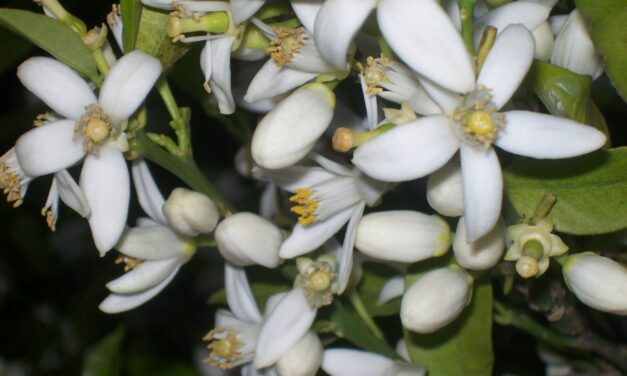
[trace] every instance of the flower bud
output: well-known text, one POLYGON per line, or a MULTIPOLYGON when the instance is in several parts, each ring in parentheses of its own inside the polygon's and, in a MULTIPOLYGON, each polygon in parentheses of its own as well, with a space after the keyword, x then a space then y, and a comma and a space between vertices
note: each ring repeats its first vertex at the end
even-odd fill
POLYGON ((445 326, 451 322, 460 314, 471 298, 472 277, 462 269, 457 267, 449 267, 428 272, 422 276, 410 286, 403 296, 400 315, 403 325, 409 330, 420 333, 431 333, 445 326))
POLYGON ((319 337, 314 333, 309 331, 302 339, 287 351, 276 363, 276 368, 280 376, 315 376, 322 363, 323 348, 319 337))
POLYGON ((256 163, 265 168, 272 169, 283 168, 294 164, 304 157, 314 147, 316 142, 326 129, 332 120, 335 104, 335 94, 326 86, 319 83, 311 83, 297 90, 281 102, 263 118, 255 130, 252 141, 252 156, 256 163))
POLYGON ((355 245, 361 252, 378 259, 411 263, 446 253, 451 244, 451 234, 448 224, 438 216, 425 214, 413 211, 386 211, 366 215, 361 220, 358 226, 355 245))
POLYGON ((577 297, 583 303, 598 310, 619 315, 627 315, 627 269, 611 259, 597 255, 591 252, 587 252, 569 256, 563 267, 563 273, 567 286, 577 297))
POLYGON ((219 219, 219 212, 214 202, 207 196, 198 192, 183 188, 176 188, 172 192, 163 206, 163 213, 171 227, 180 234, 190 236, 197 236, 197 235, 211 232, 215 227, 219 219))
POLYGON ((257 264, 270 268, 276 267, 279 262, 279 251, 283 238, 280 230, 271 222, 255 214, 243 212, 235 214, 224 219, 217 227, 215 231, 215 237, 219 251, 224 258, 230 262, 238 266, 247 266, 257 264))
POLYGON ((534 57, 539 60, 548 61, 551 57, 553 51, 554 43, 554 38, 550 23, 547 20, 536 27, 532 30, 532 34, 534 38, 535 44, 535 48, 534 57))
POLYGON ((485 270, 494 266, 500 259, 504 249, 505 242, 502 224, 498 223, 490 232, 479 239, 471 243, 466 243, 466 227, 464 217, 459 220, 453 246, 455 258, 459 265, 467 269, 478 270, 485 270))
POLYGON ((589 75, 594 79, 601 75, 603 71, 602 60, 596 51, 589 33, 589 25, 579 11, 576 8, 569 16, 556 38, 554 46, 553 54, 551 58, 551 63, 581 75, 589 75))
POLYGON ((446 164, 441 168, 429 176, 427 184, 427 199, 430 206, 435 210, 442 215, 452 217, 457 217, 464 214, 463 185, 460 164, 458 160, 452 160, 446 164))

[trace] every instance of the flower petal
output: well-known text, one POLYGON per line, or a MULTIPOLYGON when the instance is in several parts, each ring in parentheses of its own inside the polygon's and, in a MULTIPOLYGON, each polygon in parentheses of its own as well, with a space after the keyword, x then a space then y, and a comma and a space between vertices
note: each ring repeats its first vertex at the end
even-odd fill
POLYGON ((434 114, 443 113, 450 116, 461 103, 461 97, 459 94, 446 89, 423 76, 419 76, 419 80, 423 89, 441 110, 434 114))
POLYGON ((240 24, 248 19, 254 15, 264 4, 266 0, 230 0, 229 2, 231 10, 232 17, 235 24, 240 24))
POLYGON ((287 67, 279 68, 274 61, 270 58, 262 67, 252 80, 244 97, 244 100, 251 103, 281 95, 295 88, 300 86, 316 77, 318 73, 305 72, 287 67))
POLYGON ((466 242, 466 230, 465 219, 461 217, 458 224, 453 247, 456 261, 464 268, 474 270, 486 270, 492 268, 500 259, 503 253, 505 242, 503 227, 502 223, 497 224, 491 231, 481 238, 474 242, 470 243, 466 242))
POLYGON ((174 257, 180 254, 185 244, 170 228, 162 225, 155 224, 151 225, 132 228, 126 230, 115 248, 125 255, 139 259, 154 260, 165 259, 174 257))
POLYGON ((377 0, 327 0, 323 5, 316 18, 314 30, 315 40, 321 55, 337 69, 342 71, 346 69, 347 59, 347 55, 350 44, 370 13, 377 4, 377 0))
POLYGON ((393 299, 401 297, 404 291, 404 275, 399 275, 391 278, 387 281, 381 289, 378 296, 377 305, 382 305, 392 300, 393 299))
POLYGON ((336 256, 338 267, 338 295, 343 293, 347 286, 350 278, 353 267, 353 254, 356 236, 357 234, 357 226, 362 217, 365 206, 365 202, 362 201, 355 207, 353 212, 350 217, 344 239, 343 245, 341 251, 336 256))
POLYGON ((592 127, 578 123, 569 119, 526 111, 511 111, 506 113, 506 126, 499 134, 495 142, 501 148, 515 154, 536 158, 556 159, 573 157, 585 154, 600 148, 606 143, 606 137, 603 133, 592 127))
POLYGON ((99 97, 99 102, 105 113, 110 117, 113 122, 117 124, 127 119, 139 106, 144 100, 160 75, 162 70, 160 62, 155 58, 139 50, 135 50, 125 55, 113 66, 103 84, 99 97))
POLYGON ((280 257, 287 259, 299 256, 314 250, 324 244, 327 240, 341 229, 347 222, 353 214, 353 206, 330 217, 323 221, 317 222, 307 225, 303 225, 299 223, 295 224, 292 234, 283 243, 279 253, 280 257))
POLYGON ((360 194, 365 201, 367 205, 372 206, 376 204, 383 194, 388 186, 388 184, 384 182, 374 179, 362 172, 358 169, 354 169, 353 175, 355 180, 355 185, 360 194))
POLYGON ((390 359, 379 354, 364 351, 348 349, 338 349, 324 350, 323 362, 322 367, 325 372, 332 376, 340 376, 387 375, 388 369, 393 368, 394 362, 390 359))
POLYGON ((84 162, 79 184, 83 190, 92 210, 91 215, 88 219, 96 247, 102 256, 116 245, 122 234, 125 227, 128 211, 130 196, 130 184, 128 170, 122 152, 112 146, 104 146, 95 154, 89 154, 84 162))
POLYGON ((75 122, 71 120, 61 120, 34 128, 23 135, 17 141, 15 147, 15 153, 22 170, 28 175, 32 177, 36 177, 60 171, 70 167, 81 159, 85 154, 81 140, 74 140, 74 132, 75 122))
POLYGON ((516 1, 500 6, 483 16, 475 22, 473 26, 474 30, 474 36, 475 48, 479 43, 485 27, 489 25, 495 27, 499 33, 511 24, 521 24, 530 31, 539 26, 542 22, 546 21, 551 10, 551 7, 537 2, 527 1, 516 1))
POLYGON ((486 234, 494 228, 500 216, 503 185, 501 168, 496 154, 492 148, 485 150, 462 144, 460 149, 461 153, 461 162, 464 191, 464 211, 467 233, 467 242, 473 242, 486 234))
POLYGON ((292 0, 291 3, 292 8, 303 26, 306 28, 309 33, 314 34, 314 24, 316 20, 316 17, 321 7, 325 0, 292 0))
POLYGON ((144 159, 138 159, 133 162, 131 170, 136 193, 140 205, 144 211, 150 218, 159 223, 165 225, 167 222, 162 210, 165 201, 154 180, 146 162, 144 159))
POLYGON ((216 98, 219 108, 221 114, 232 114, 235 110, 235 104, 231 90, 231 73, 230 64, 231 48, 235 40, 235 36, 225 36, 225 37, 214 39, 210 41, 211 49, 211 67, 212 73, 209 82, 212 92, 216 98))
POLYGON ((445 216, 456 217, 463 215, 464 206, 463 195, 463 182, 460 164, 458 158, 454 158, 441 168, 429 176, 427 183, 427 200, 430 206, 439 213, 445 216))
POLYGON ((411 180, 427 175, 436 170, 446 163, 458 149, 459 143, 450 126, 448 117, 439 115, 420 118, 412 122, 398 126, 391 130, 386 132, 356 149, 353 156, 353 163, 365 173, 376 179, 393 182, 411 180))
POLYGON ((310 307, 301 288, 295 288, 284 296, 263 323, 259 335, 254 359, 254 363, 257 368, 264 368, 273 364, 305 335, 311 326, 316 316, 317 310, 310 307))
POLYGON ((56 183, 59 195, 63 202, 83 217, 86 218, 91 214, 91 209, 83 192, 70 174, 65 170, 61 170, 60 172, 56 173, 53 179, 56 183))
POLYGON ((287 167, 282 169, 272 170, 260 168, 258 170, 261 176, 271 179, 274 184, 281 188, 290 192, 294 192, 300 188, 312 186, 335 177, 336 175, 320 167, 297 166, 299 165, 287 167))
POLYGON ((533 37, 529 31, 522 25, 517 24, 508 26, 499 34, 484 63, 476 83, 479 83, 491 90, 492 100, 499 109, 506 103, 517 89, 529 70, 534 57, 535 46, 533 37))
POLYGON ((34 57, 27 60, 18 67, 17 76, 25 87, 43 101, 53 110, 64 117, 74 120, 78 120, 85 113, 85 107, 93 103, 98 102, 92 90, 84 80, 74 71, 64 64, 54 59, 45 57, 34 57))
POLYGON ((438 2, 431 0, 381 0, 379 5, 377 14, 380 28, 387 41, 402 60, 414 70, 447 89, 460 93, 464 93, 473 90, 475 86, 475 76, 472 58, 468 53, 458 32, 438 2))
POLYGON ((233 265, 226 261, 225 266, 225 287, 228 306, 238 319, 250 323, 258 323, 262 321, 262 317, 256 303, 252 292, 244 269, 233 265))
POLYGON ((100 311, 111 314, 127 311, 135 308, 143 304, 155 296, 168 285, 177 273, 179 268, 169 275, 169 276, 156 286, 141 293, 128 295, 118 294, 110 294, 99 306, 100 311))
POLYGON ((135 294, 149 289, 157 285, 171 274, 176 269, 182 264, 182 258, 178 257, 162 260, 147 260, 143 262, 135 268, 127 272, 120 277, 106 284, 106 287, 112 292, 118 294, 135 294))

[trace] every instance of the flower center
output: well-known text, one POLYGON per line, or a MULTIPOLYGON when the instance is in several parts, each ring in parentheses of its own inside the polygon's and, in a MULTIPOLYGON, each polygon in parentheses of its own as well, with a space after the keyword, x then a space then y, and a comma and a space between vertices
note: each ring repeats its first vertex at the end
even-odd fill
POLYGON ((497 112, 497 106, 491 101, 492 97, 487 88, 478 85, 476 90, 467 94, 464 98, 461 106, 455 109, 452 116, 452 120, 456 125, 456 129, 460 131, 463 138, 470 143, 487 149, 492 143, 497 136, 499 131, 503 129, 505 124, 505 114, 497 112))
POLYGON ((291 62, 294 55, 296 53, 303 47, 303 35, 305 30, 303 27, 295 28, 275 28, 274 30, 277 36, 270 44, 266 51, 280 68, 286 64, 291 62))
POLYGON ((76 124, 74 131, 75 140, 82 135, 84 142, 84 150, 87 152, 93 152, 96 146, 101 144, 107 140, 109 136, 114 135, 115 131, 110 122, 108 117, 99 106, 95 104, 92 104, 86 107, 86 111, 76 124))
POLYGON ((470 112, 466 117, 466 121, 463 130, 468 133, 485 136, 493 133, 495 128, 490 113, 483 111, 476 111, 474 112, 470 112))
POLYGON ((143 260, 142 260, 135 258, 122 255, 121 255, 116 258, 114 262, 116 265, 119 264, 124 264, 124 271, 127 272, 136 268, 140 265, 142 264, 143 260))
POLYGON ((301 188, 297 189, 295 194, 289 198, 290 202, 294 202, 298 204, 289 210, 295 213, 299 216, 298 220, 301 224, 306 225, 310 224, 315 221, 316 217, 316 211, 318 208, 318 201, 312 197, 312 191, 307 188, 301 188))
POLYGON ((93 119, 88 122, 84 130, 84 136, 89 140, 95 143, 99 143, 106 139, 109 135, 110 129, 107 123, 104 120, 96 118, 98 119, 93 119))
POLYGON ((333 282, 336 280, 337 274, 332 266, 329 262, 322 260, 315 261, 302 257, 300 261, 299 274, 296 279, 295 284, 303 288, 305 296, 310 306, 318 308, 332 303, 333 295, 336 287, 333 282))
POLYGON ((369 56, 366 61, 366 66, 360 63, 356 63, 358 68, 365 81, 367 88, 366 93, 368 96, 372 96, 382 92, 384 90, 378 86, 379 84, 386 76, 384 68, 390 64, 390 61, 382 55, 380 58, 376 58, 369 56))
POLYGON ((236 332, 226 330, 225 328, 219 327, 210 331, 204 339, 210 341, 208 348, 211 352, 209 356, 208 360, 211 365, 216 366, 224 370, 232 368, 235 365, 234 362, 239 359, 241 355, 238 350, 243 344, 238 340, 236 332))

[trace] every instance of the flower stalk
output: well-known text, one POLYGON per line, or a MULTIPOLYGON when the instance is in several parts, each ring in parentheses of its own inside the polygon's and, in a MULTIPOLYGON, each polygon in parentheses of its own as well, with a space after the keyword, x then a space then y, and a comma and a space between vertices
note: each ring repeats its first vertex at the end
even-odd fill
POLYGON ((375 336, 380 339, 384 339, 384 336, 381 330, 369 314, 360 297, 357 292, 353 290, 349 294, 349 299, 353 307, 359 316, 368 327, 375 336))
POLYGON ((459 4, 461 25, 461 30, 462 38, 467 49, 470 54, 474 55, 473 27, 473 10, 477 0, 459 0, 459 4))

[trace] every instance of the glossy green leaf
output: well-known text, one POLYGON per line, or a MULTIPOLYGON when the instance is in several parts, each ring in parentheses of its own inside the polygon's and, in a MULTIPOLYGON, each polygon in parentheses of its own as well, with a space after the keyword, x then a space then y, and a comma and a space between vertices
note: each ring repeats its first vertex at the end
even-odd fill
POLYGON ((123 30, 123 39, 124 51, 127 52, 132 51, 135 47, 135 42, 137 35, 142 8, 140 0, 120 0, 120 7, 121 15, 124 27, 123 30))
POLYGON ((591 36, 598 53, 603 56, 605 71, 612 82, 623 99, 627 101, 627 26, 627 0, 576 0, 577 6, 591 22, 591 36))
POLYGON ((579 235, 589 235, 613 232, 627 227, 627 147, 605 150, 581 157, 555 161, 525 159, 512 163, 505 171, 504 177, 507 196, 520 216, 530 217, 541 198, 547 193, 552 193, 558 198, 548 217, 554 222, 556 231, 579 235))
POLYGON ((379 294, 385 283, 392 277, 399 274, 399 272, 382 264, 367 263, 363 265, 363 277, 358 288, 358 292, 364 305, 371 316, 382 316, 398 314, 400 310, 400 297, 382 305, 377 304, 379 294))
POLYGON ((192 47, 183 43, 172 43, 171 38, 167 36, 166 31, 168 19, 168 14, 152 10, 144 7, 141 12, 135 48, 143 51, 159 59, 165 69, 169 68, 192 47))
POLYGON ((488 280, 475 282, 472 300, 457 319, 449 325, 432 334, 418 334, 405 330, 405 338, 411 358, 415 364, 427 366, 429 376, 446 376, 453 375, 476 376, 486 376, 491 375, 494 361, 491 336, 492 326, 492 305, 493 301, 492 288, 488 280))
POLYGON ((83 367, 82 376, 114 376, 120 374, 120 366, 121 348, 124 337, 124 329, 118 328, 95 345, 87 354, 83 367))
POLYGON ((79 73, 98 83, 101 82, 98 72, 96 64, 89 50, 77 34, 73 32, 70 28, 56 20, 44 15, 22 10, 4 8, 0 10, 0 24, 9 29, 22 36, 49 53, 59 60, 71 67, 79 73))
POLYGON ((609 146, 609 132, 604 118, 591 98, 591 76, 581 75, 543 61, 535 60, 529 72, 528 81, 536 94, 551 114, 569 118, 578 122, 590 125, 604 132, 608 138, 609 146))

